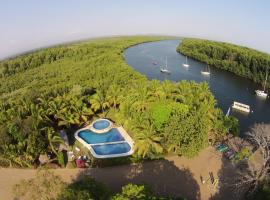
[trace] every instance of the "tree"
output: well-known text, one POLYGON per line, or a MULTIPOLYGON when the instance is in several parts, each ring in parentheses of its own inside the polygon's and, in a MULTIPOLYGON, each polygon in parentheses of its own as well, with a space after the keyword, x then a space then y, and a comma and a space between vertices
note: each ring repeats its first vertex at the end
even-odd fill
POLYGON ((62 200, 84 200, 88 199, 99 200, 105 200, 109 199, 110 193, 109 191, 103 184, 96 181, 92 178, 87 176, 85 176, 81 178, 81 179, 70 184, 62 190, 60 194, 57 199, 62 200))
POLYGON ((259 187, 265 180, 269 175, 270 165, 270 124, 266 124, 262 123, 260 124, 255 124, 250 130, 250 131, 246 133, 247 139, 255 148, 255 150, 257 150, 261 153, 262 157, 262 161, 259 168, 250 168, 242 173, 241 174, 239 182, 237 185, 239 188, 244 187, 248 187, 248 195, 252 194, 256 191, 257 191, 259 187))
POLYGON ((107 98, 110 105, 111 107, 112 105, 115 111, 116 111, 117 106, 118 106, 123 98, 123 94, 122 96, 121 91, 120 87, 119 87, 115 84, 111 86, 110 85, 108 92, 108 96, 107 98))
POLYGON ((57 154, 58 156, 58 151, 56 149, 59 145, 60 144, 64 144, 64 142, 62 138, 60 136, 56 135, 55 134, 53 129, 51 128, 47 128, 45 129, 46 131, 47 137, 49 144, 50 148, 56 156, 57 154))
POLYGON ((105 109, 108 108, 109 108, 110 104, 105 94, 104 95, 101 91, 97 91, 96 94, 95 94, 91 97, 89 101, 91 105, 91 108, 96 112, 100 110, 102 110, 102 113, 104 113, 105 109))
POLYGON ((144 185, 139 185, 129 184, 123 187, 121 193, 119 193, 113 196, 112 199, 113 200, 147 200, 154 199, 151 192, 148 187, 144 185))
POLYGON ((154 157, 160 155, 164 152, 164 150, 161 144, 161 142, 162 138, 154 132, 154 126, 149 121, 144 124, 141 124, 142 126, 137 127, 137 132, 135 136, 135 150, 139 156, 142 156, 143 158, 148 157, 154 157))

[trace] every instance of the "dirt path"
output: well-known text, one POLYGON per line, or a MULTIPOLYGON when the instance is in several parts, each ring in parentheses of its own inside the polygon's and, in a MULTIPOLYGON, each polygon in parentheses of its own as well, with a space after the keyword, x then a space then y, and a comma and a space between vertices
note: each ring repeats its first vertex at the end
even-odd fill
MULTIPOLYGON (((226 168, 227 173, 233 173, 233 168, 231 168, 229 163, 223 160, 220 155, 216 153, 212 148, 208 148, 203 151, 195 159, 190 159, 174 156, 167 157, 166 160, 146 162, 144 163, 133 165, 127 165, 104 168, 98 168, 82 170, 76 169, 60 169, 54 170, 55 174, 60 175, 65 181, 69 182, 78 179, 82 176, 89 175, 102 182, 112 189, 114 191, 120 191, 121 186, 131 182, 134 183, 146 183, 150 185, 155 193, 162 195, 183 196, 189 199, 200 199, 204 200, 209 199, 217 192, 213 187, 212 189, 210 182, 203 184, 202 185, 201 178, 205 180, 209 177, 209 172, 212 172, 215 178, 221 176, 222 168, 226 168)), ((25 169, 0 169, 0 195, 3 200, 8 199, 6 200, 12 199, 12 186, 21 180, 31 178, 35 176, 37 170, 25 169)))

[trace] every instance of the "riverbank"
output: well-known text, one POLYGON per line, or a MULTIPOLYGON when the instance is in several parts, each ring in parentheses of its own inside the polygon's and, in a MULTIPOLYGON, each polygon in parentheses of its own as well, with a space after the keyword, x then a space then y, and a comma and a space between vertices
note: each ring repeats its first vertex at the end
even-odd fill
POLYGON ((266 83, 265 76, 269 74, 270 68, 270 55, 256 50, 228 43, 214 41, 208 40, 187 38, 182 40, 182 41, 177 48, 178 52, 184 55, 199 61, 233 73, 239 76, 247 78, 257 83, 264 84, 269 88, 270 87, 270 83, 269 79, 266 83))
MULTIPOLYGON (((146 162, 134 165, 126 165, 103 168, 81 169, 59 169, 53 170, 55 174, 59 175, 67 182, 71 182, 83 176, 88 175, 103 183, 108 186, 111 190, 116 192, 120 190, 121 186, 130 183, 145 183, 149 185, 156 194, 161 195, 182 196, 191 199, 199 199, 206 200, 212 198, 219 197, 219 199, 231 199, 232 192, 225 192, 224 188, 216 189, 211 185, 209 181, 203 184, 202 180, 205 181, 209 178, 209 172, 213 173, 214 178, 219 178, 219 181, 223 181, 220 179, 225 175, 229 177, 235 177, 235 170, 233 166, 211 147, 209 147, 204 150, 196 157, 192 159, 188 159, 183 157, 173 156, 168 156, 165 160, 146 162)), ((23 179, 29 179, 34 177, 36 173, 36 170, 30 169, 16 169, 8 168, 6 169, 0 169, 0 175, 1 179, 0 186, 0 190, 1 198, 9 200, 13 198, 12 191, 12 187, 17 183, 23 179)))

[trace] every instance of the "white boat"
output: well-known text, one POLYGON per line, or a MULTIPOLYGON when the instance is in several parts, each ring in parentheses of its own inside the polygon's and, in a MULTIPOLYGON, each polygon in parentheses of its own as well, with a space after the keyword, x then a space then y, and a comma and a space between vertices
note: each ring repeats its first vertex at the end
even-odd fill
POLYGON ((207 65, 206 69, 203 71, 201 71, 201 74, 204 75, 210 75, 210 69, 208 65, 207 65))
POLYGON ((255 90, 256 95, 260 97, 267 98, 268 95, 266 91, 265 93, 266 86, 268 75, 269 74, 266 74, 266 78, 264 83, 263 90, 255 90))
POLYGON ((165 67, 161 67, 160 70, 163 74, 164 73, 170 74, 171 72, 172 71, 168 70, 167 61, 167 55, 166 58, 166 63, 165 67))
POLYGON ((165 69, 161 69, 161 72, 164 73, 170 74, 171 72, 169 70, 165 69))
POLYGON ((233 109, 239 110, 245 112, 250 113, 250 106, 242 103, 236 102, 234 102, 232 106, 233 109))
POLYGON ((255 90, 256 95, 260 97, 267 98, 268 94, 263 90, 255 90))
POLYGON ((189 67, 189 65, 187 61, 187 55, 186 58, 186 62, 182 64, 182 66, 187 67, 189 67))

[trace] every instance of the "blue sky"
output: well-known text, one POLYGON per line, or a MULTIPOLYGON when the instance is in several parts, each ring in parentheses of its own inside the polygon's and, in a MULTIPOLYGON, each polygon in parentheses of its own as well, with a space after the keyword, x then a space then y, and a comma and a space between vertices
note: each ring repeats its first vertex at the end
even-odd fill
POLYGON ((118 35, 153 34, 174 35, 205 38, 210 39, 230 42, 251 47, 263 51, 270 53, 270 0, 264 0, 257 1, 251 0, 147 0, 44 0, 0 0, 0 58, 2 58, 31 49, 79 39, 103 36, 118 35))

